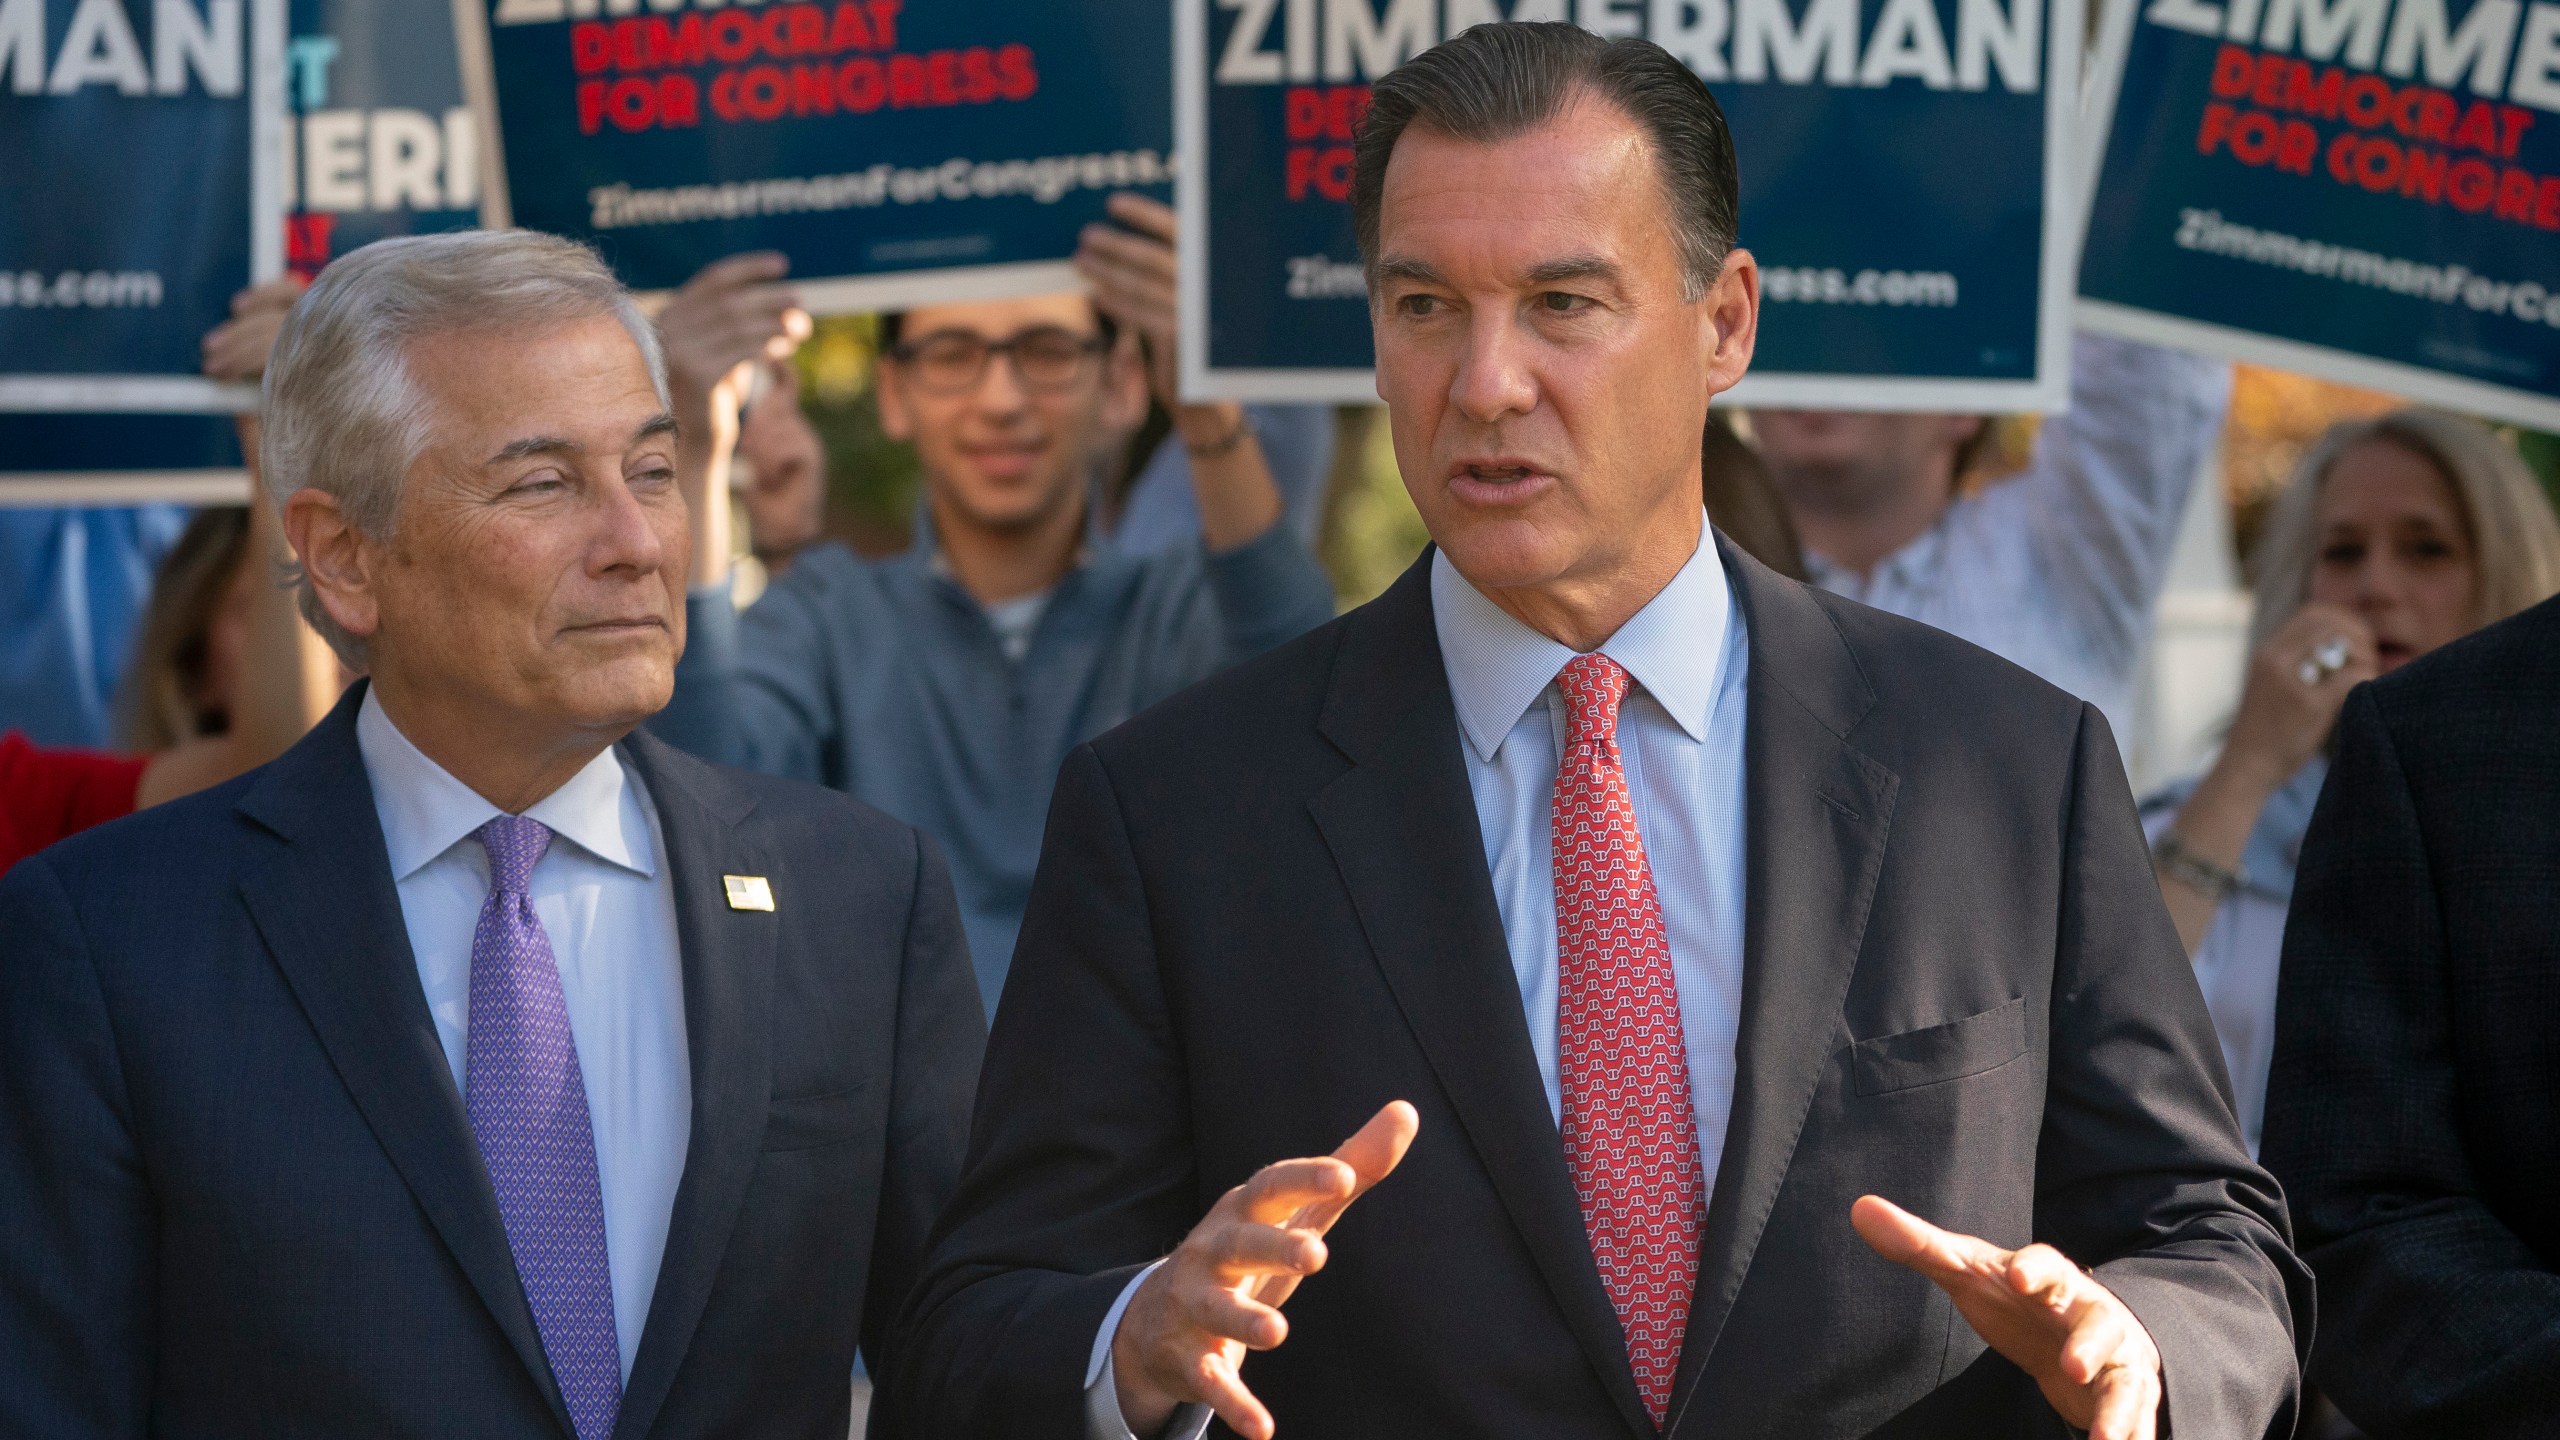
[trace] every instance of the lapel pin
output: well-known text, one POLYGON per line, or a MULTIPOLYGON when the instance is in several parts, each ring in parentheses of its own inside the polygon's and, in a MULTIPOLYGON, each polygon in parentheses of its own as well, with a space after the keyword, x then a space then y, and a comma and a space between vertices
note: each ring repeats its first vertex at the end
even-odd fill
POLYGON ((775 908, 771 890, 766 876, 725 874, 722 877, 728 907, 735 911, 755 911, 772 912, 775 908))

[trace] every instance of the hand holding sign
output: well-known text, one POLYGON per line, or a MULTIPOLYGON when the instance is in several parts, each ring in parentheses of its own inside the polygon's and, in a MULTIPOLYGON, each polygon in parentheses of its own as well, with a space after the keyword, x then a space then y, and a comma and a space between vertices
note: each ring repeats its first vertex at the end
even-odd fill
POLYGON ((1330 1157, 1277 1161, 1223 1196, 1168 1259, 1143 1282, 1121 1319, 1111 1350, 1121 1412, 1134 1434, 1154 1433, 1181 1403, 1206 1403, 1238 1434, 1252 1440, 1270 1440, 1277 1428, 1270 1413, 1242 1382, 1237 1371, 1246 1349, 1273 1349, 1284 1341, 1289 1326, 1278 1310, 1303 1278, 1323 1268, 1328 1254, 1322 1238, 1349 1205, 1397 1167, 1418 1132, 1418 1114, 1402 1100, 1388 1103, 1330 1157))
POLYGON ((2050 1246, 2039 1244, 2010 1252, 1971 1236, 1941 1229, 1872 1194, 1857 1201, 1850 1216, 1858 1232, 1878 1253, 1931 1279, 1947 1292, 1966 1321, 1989 1345, 2033 1376, 2047 1399, 2068 1424, 2088 1432, 2092 1440, 2154 1440, 2163 1393, 2160 1355, 2139 1319, 2105 1287, 2050 1246))
POLYGON ((657 320, 666 358, 670 394, 679 428, 678 478, 692 515, 694 584, 717 584, 727 576, 729 545, 728 474, 738 440, 740 405, 757 361, 787 358, 811 332, 811 321, 792 289, 780 283, 789 265, 779 253, 759 252, 727 257, 702 268, 669 302, 657 320))

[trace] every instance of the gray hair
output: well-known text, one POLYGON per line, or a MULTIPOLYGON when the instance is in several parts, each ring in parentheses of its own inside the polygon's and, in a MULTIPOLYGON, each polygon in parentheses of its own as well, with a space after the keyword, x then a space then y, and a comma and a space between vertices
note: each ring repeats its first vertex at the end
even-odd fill
POLYGON ((2319 498, 2338 460, 2353 447, 2373 440, 2397 444, 2429 462, 2446 480, 2467 527, 2476 565, 2475 628, 2515 614, 2560 591, 2560 521, 2539 484, 2514 447, 2479 421, 2431 410, 2408 407, 2376 417, 2333 425, 2307 450, 2271 510, 2256 549, 2255 612, 2249 644, 2254 652, 2307 601, 2318 545, 2319 498))
MULTIPOLYGON (((355 529, 377 541, 391 534, 404 478, 430 443, 436 418, 408 370, 408 347, 425 336, 463 331, 518 331, 606 315, 619 321, 638 345, 662 405, 669 402, 666 368, 656 329, 594 251, 566 239, 522 230, 488 230, 393 238, 365 245, 328 265, 287 316, 264 374, 260 474, 269 501, 280 508, 291 495, 308 487, 332 496, 355 529)), ((340 628, 320 605, 306 574, 293 575, 302 615, 352 669, 364 669, 367 646, 340 628)))

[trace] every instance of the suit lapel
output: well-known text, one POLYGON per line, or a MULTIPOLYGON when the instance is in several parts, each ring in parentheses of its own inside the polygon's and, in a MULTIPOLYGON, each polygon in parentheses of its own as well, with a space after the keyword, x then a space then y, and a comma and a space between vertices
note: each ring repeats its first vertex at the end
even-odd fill
POLYGON ((1876 702, 1836 626, 1809 592, 1743 556, 1718 537, 1750 641, 1745 751, 1746 831, 1745 969, 1734 1103, 1702 1240, 1700 1270, 1666 1433, 1678 1434, 1742 1284, 1787 1169, 1820 1075, 1838 1044, 1843 1002, 1863 939, 1891 819, 1898 778, 1845 739, 1876 702))
POLYGON ((490 1183, 423 994, 354 728, 365 686, 359 682, 311 734, 266 769, 238 803, 238 810, 286 841, 276 858, 241 881, 244 904, 343 1083, 420 1207, 548 1400, 563 1435, 572 1431, 519 1281, 490 1183))
POLYGON ((777 921, 771 912, 730 910, 724 897, 723 874, 772 876, 779 904, 790 904, 786 879, 748 821, 754 798, 717 771, 676 752, 642 731, 624 741, 621 753, 643 781, 659 816, 675 898, 693 1103, 688 1148, 651 1307, 614 1432, 621 1437, 645 1436, 669 1394, 713 1285, 761 1150, 770 1101, 772 996, 777 921))
POLYGON ((1651 1434, 1627 1361, 1622 1330, 1597 1272, 1535 1061, 1490 879, 1431 612, 1428 552, 1345 633, 1320 728, 1355 764, 1313 797, 1309 806, 1354 902, 1378 965, 1500 1197, 1599 1377, 1637 1433, 1651 1434))

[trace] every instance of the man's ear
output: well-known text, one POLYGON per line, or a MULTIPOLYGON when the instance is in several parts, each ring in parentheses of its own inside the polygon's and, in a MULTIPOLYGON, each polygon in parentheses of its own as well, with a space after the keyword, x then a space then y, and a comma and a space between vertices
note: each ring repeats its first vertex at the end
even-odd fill
POLYGON ((876 362, 874 372, 874 396, 883 433, 894 442, 912 443, 917 429, 898 362, 884 356, 876 362))
POLYGON ((1718 277, 1700 301, 1710 349, 1706 378, 1710 396, 1729 389, 1743 378, 1754 355, 1760 302, 1760 281, 1755 258, 1746 250, 1738 247, 1729 251, 1718 277))
POLYGON ((1150 388, 1140 339, 1134 327, 1122 327, 1105 356, 1101 419, 1109 430, 1132 435, 1147 419, 1150 399, 1150 388))
POLYGON ((372 580, 381 555, 377 547, 355 528, 334 496, 307 486, 287 498, 281 511, 282 527, 311 588, 325 612, 346 634, 368 640, 379 626, 379 598, 372 580))

